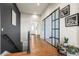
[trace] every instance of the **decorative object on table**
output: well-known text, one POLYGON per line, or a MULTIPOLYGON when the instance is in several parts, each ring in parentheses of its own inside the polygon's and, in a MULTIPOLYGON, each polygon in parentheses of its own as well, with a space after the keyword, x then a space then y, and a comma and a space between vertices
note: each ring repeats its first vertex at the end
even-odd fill
POLYGON ((66 51, 67 53, 66 49, 67 48, 62 45, 64 44, 60 44, 58 48, 60 50, 58 50, 61 55, 65 55, 66 56, 67 55, 66 51))
POLYGON ((60 17, 62 18, 66 16, 70 15, 70 5, 65 6, 63 9, 60 10, 60 17))
POLYGON ((69 16, 65 18, 65 25, 66 27, 77 26, 79 25, 79 13, 76 13, 76 14, 69 16))
POLYGON ((67 55, 70 56, 79 56, 79 48, 78 48, 74 46, 68 46, 67 55))
POLYGON ((65 37, 64 38, 64 46, 67 47, 68 45, 68 41, 69 39, 65 37))

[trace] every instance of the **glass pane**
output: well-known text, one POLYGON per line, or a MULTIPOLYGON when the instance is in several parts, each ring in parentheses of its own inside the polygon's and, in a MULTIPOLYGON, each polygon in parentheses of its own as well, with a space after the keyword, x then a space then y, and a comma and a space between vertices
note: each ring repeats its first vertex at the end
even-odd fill
POLYGON ((44 39, 44 20, 42 23, 43 27, 42 25, 42 36, 43 34, 42 38, 44 39))
POLYGON ((60 20, 56 20, 56 28, 60 27, 59 26, 58 22, 59 23, 58 21, 60 20))
POLYGON ((56 46, 56 39, 54 39, 54 46, 56 46))
POLYGON ((56 30, 56 38, 60 37, 59 36, 59 30, 56 30))
POLYGON ((53 37, 53 43, 52 43, 55 47, 55 39, 53 37))
POLYGON ((54 28, 56 28, 56 21, 54 21, 54 28))
POLYGON ((56 40, 56 48, 58 46, 58 42, 59 42, 57 38, 56 40))
POLYGON ((53 38, 54 36, 55 32, 54 34, 55 31, 53 29, 53 38))
POLYGON ((59 17, 59 10, 57 10, 56 13, 56 19, 60 18, 59 17))
POLYGON ((51 31, 51 16, 49 16, 46 20, 46 30, 45 28, 46 32, 45 31, 46 34, 46 41, 50 43, 51 31))
POLYGON ((54 27, 54 21, 53 23, 53 29, 54 27))

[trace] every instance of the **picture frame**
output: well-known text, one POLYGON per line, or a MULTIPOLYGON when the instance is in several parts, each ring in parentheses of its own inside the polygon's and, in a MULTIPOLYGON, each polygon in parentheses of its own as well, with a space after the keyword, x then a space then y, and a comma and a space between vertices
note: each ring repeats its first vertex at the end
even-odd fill
POLYGON ((60 18, 62 18, 66 16, 70 15, 70 5, 65 6, 63 9, 60 10, 60 18))
POLYGON ((16 26, 16 13, 12 8, 12 25, 15 26, 16 26))
POLYGON ((65 26, 68 27, 75 26, 79 26, 79 13, 75 13, 77 14, 74 14, 65 18, 65 26))

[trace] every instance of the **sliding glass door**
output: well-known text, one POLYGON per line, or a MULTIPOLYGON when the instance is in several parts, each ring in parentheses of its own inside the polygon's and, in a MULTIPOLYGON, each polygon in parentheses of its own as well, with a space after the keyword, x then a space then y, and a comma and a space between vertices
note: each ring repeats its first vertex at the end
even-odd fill
POLYGON ((51 25, 52 23, 51 27, 52 25, 51 30, 52 42, 52 46, 53 44, 56 48, 60 41, 59 38, 60 40, 60 27, 59 14, 59 9, 58 9, 54 11, 51 16, 52 16, 51 20, 52 19, 51 25))
POLYGON ((60 27, 59 14, 59 8, 57 9, 53 12, 52 11, 52 15, 51 13, 47 18, 44 19, 44 39, 51 44, 56 47, 57 47, 60 41, 60 27))
POLYGON ((50 16, 44 21, 46 21, 45 28, 45 33, 46 37, 45 35, 46 42, 47 40, 50 44, 51 42, 51 38, 50 40, 51 34, 51 16, 50 16))

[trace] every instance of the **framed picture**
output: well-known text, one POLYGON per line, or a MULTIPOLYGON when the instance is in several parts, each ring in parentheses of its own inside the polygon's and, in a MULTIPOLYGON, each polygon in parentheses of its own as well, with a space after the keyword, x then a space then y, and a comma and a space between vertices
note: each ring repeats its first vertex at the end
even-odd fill
POLYGON ((79 25, 79 13, 72 15, 65 18, 65 25, 66 27, 77 26, 79 25))
POLYGON ((70 15, 70 5, 67 5, 67 6, 60 10, 60 17, 62 18, 66 16, 70 15))
POLYGON ((12 8, 12 25, 16 26, 16 13, 12 8))

